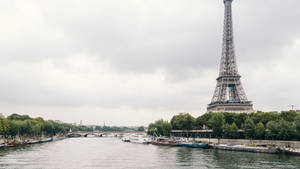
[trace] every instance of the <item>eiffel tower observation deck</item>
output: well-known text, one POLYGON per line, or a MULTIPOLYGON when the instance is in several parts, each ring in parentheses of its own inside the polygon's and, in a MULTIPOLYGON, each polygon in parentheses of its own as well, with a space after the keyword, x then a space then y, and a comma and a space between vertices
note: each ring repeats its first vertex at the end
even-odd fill
POLYGON ((233 32, 232 19, 232 0, 223 0, 225 7, 224 29, 223 36, 223 42, 222 55, 220 65, 219 76, 217 79, 217 84, 214 93, 213 97, 210 104, 208 104, 207 111, 210 112, 231 112, 240 113, 244 112, 246 113, 253 112, 253 106, 251 101, 248 101, 240 80, 241 77, 238 72, 235 55, 234 44, 233 32))

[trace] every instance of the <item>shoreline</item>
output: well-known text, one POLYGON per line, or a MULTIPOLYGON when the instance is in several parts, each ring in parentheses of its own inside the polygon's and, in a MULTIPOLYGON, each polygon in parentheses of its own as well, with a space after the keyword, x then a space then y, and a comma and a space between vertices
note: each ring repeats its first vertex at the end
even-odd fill
POLYGON ((2 137, 1 142, 3 143, 0 143, 0 149, 12 148, 19 147, 23 147, 34 144, 40 144, 48 142, 58 141, 67 138, 66 136, 53 136, 51 137, 38 137, 40 138, 33 137, 29 137, 24 139, 24 138, 7 139, 3 139, 2 137))
POLYGON ((223 144, 220 144, 216 145, 211 145, 211 148, 214 149, 220 150, 233 151, 245 152, 260 153, 275 154, 279 154, 283 151, 279 148, 273 147, 274 148, 262 147, 254 147, 242 145, 234 145, 230 146, 223 144))

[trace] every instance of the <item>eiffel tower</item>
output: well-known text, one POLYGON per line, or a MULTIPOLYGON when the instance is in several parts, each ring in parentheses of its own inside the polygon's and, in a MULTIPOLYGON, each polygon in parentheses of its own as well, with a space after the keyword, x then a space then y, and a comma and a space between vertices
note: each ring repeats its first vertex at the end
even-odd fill
POLYGON ((224 29, 223 36, 223 44, 221 61, 220 65, 219 76, 216 80, 217 80, 217 84, 214 93, 213 97, 210 104, 208 104, 207 111, 210 112, 232 112, 239 113, 244 112, 248 113, 249 112, 253 112, 253 106, 251 101, 248 101, 240 80, 241 76, 238 73, 238 71, 235 57, 234 42, 233 34, 232 17, 232 10, 231 6, 233 0, 223 0, 225 7, 224 29))

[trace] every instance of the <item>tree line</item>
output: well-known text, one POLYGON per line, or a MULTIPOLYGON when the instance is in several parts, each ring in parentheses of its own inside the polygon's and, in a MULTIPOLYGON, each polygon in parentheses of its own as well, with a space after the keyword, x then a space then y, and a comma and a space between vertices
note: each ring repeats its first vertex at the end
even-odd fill
POLYGON ((160 135, 169 136, 172 129, 173 130, 191 130, 212 129, 214 134, 216 138, 245 139, 260 139, 283 140, 300 140, 300 114, 295 111, 283 111, 279 113, 269 112, 263 112, 259 111, 254 113, 230 113, 226 112, 222 113, 206 113, 196 118, 195 118, 188 113, 181 113, 178 115, 173 116, 170 122, 162 120, 159 120, 153 123, 148 126, 148 134, 153 135, 160 135))
POLYGON ((13 114, 7 117, 0 116, 0 137, 7 138, 14 138, 18 137, 22 138, 33 137, 40 137, 44 136, 48 137, 53 136, 60 134, 62 135, 67 134, 70 130, 70 128, 72 132, 84 131, 82 132, 91 132, 95 131, 106 132, 121 132, 125 131, 130 132, 140 131, 144 131, 144 127, 140 127, 136 129, 127 127, 107 126, 96 126, 76 125, 49 120, 45 120, 41 117, 35 118, 31 118, 30 116, 26 115, 13 114))
POLYGON ((0 136, 4 137, 5 138, 14 138, 18 137, 22 138, 29 137, 37 137, 48 136, 46 137, 53 136, 59 134, 64 134, 68 133, 70 129, 73 131, 87 131, 92 130, 88 127, 86 126, 76 126, 71 124, 63 123, 59 123, 52 120, 44 120, 44 119, 40 117, 36 118, 32 118, 27 115, 12 114, 6 118, 4 117, 0 117, 0 136))
POLYGON ((6 118, 4 117, 0 117, 0 135, 6 138, 13 138, 17 136, 20 137, 25 137, 46 136, 53 136, 59 133, 65 133, 69 130, 71 126, 66 124, 60 124, 51 120, 44 120, 44 119, 40 117, 36 118, 32 118, 27 115, 23 115, 13 114, 6 118))

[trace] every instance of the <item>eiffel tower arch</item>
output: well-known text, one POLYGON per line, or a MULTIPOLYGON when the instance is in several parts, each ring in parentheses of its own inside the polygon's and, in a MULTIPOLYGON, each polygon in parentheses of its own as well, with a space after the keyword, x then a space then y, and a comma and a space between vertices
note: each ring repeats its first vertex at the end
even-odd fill
POLYGON ((234 43, 233 31, 232 18, 232 0, 224 0, 225 10, 223 40, 222 55, 220 65, 219 76, 217 79, 217 84, 210 104, 208 104, 207 111, 210 112, 233 112, 237 113, 246 112, 246 113, 253 112, 253 106, 251 101, 248 101, 240 79, 241 77, 238 72, 235 56, 234 43))

